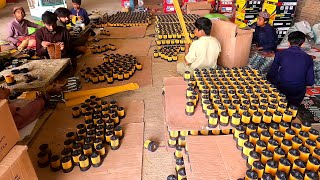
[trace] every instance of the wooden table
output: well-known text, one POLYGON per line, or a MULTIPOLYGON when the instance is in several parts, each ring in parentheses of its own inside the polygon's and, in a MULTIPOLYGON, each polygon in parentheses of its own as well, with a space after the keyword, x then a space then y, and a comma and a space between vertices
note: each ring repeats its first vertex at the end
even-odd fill
POLYGON ((16 81, 16 85, 8 86, 5 82, 5 81, 0 82, 0 86, 3 86, 10 89, 10 90, 22 92, 27 91, 44 91, 45 88, 65 69, 67 65, 71 63, 70 59, 53 59, 49 60, 38 60, 30 61, 27 63, 16 68, 11 69, 2 71, 1 70, 0 74, 4 76, 9 75, 13 69, 17 69, 28 68, 29 70, 28 74, 34 77, 38 77, 38 80, 36 80, 30 83, 25 83, 24 77, 22 77, 26 74, 22 74, 22 73, 14 75, 16 81))

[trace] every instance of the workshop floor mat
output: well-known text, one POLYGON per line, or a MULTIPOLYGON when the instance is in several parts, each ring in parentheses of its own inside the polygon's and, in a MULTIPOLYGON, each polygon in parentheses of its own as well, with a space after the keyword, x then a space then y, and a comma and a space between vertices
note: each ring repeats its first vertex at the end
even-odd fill
MULTIPOLYGON (((113 84, 108 84, 107 82, 97 83, 99 84, 94 84, 91 82, 87 83, 86 84, 84 79, 82 77, 81 85, 82 83, 82 89, 80 90, 85 90, 97 88, 110 87, 122 85, 130 83, 136 83, 140 86, 138 87, 143 87, 152 85, 152 66, 151 57, 143 56, 136 56, 138 62, 142 63, 143 67, 144 68, 140 71, 136 71, 136 73, 128 80, 119 81, 115 80, 113 84)), ((101 56, 98 57, 94 55, 88 55, 84 56, 78 66, 80 67, 79 70, 84 69, 87 67, 89 67, 93 68, 103 63, 103 57, 101 56), (93 56, 96 58, 94 60, 93 56)))
POLYGON ((125 39, 123 38, 130 39, 141 38, 145 37, 146 32, 147 28, 146 26, 138 26, 134 27, 105 27, 104 29, 110 32, 110 36, 104 35, 99 35, 98 38, 105 39, 125 39))
MULTIPOLYGON (((84 123, 83 116, 77 119, 73 119, 71 113, 71 108, 64 108, 60 105, 43 126, 34 139, 29 149, 29 154, 34 166, 39 179, 120 179, 118 180, 132 179, 141 180, 142 158, 143 147, 144 117, 144 103, 141 101, 132 101, 128 102, 122 101, 117 104, 124 107, 126 111, 126 117, 122 120, 121 124, 123 128, 124 137, 120 142, 121 144, 118 150, 114 151, 107 147, 107 156, 101 166, 97 168, 91 167, 87 172, 81 172, 78 166, 75 166, 72 172, 66 174, 61 171, 57 172, 51 172, 49 167, 44 168, 40 168, 37 163, 37 154, 39 151, 38 147, 42 144, 48 144, 53 154, 59 154, 63 149, 63 143, 66 139, 65 135, 69 132, 76 132, 76 124, 84 123)), ((106 99, 109 101, 112 99, 106 99)))
POLYGON ((221 136, 190 136, 186 137, 186 143, 188 147, 188 155, 184 155, 184 160, 186 167, 187 178, 191 180, 201 179, 220 180, 225 180, 243 178, 245 175, 246 169, 246 160, 241 157, 241 152, 236 147, 236 142, 233 140, 232 135, 225 135, 221 136))

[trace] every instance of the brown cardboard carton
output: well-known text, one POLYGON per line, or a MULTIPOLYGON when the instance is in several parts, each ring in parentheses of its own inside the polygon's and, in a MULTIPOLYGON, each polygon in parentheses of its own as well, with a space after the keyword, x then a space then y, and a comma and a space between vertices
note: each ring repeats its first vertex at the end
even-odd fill
POLYGON ((210 13, 211 8, 211 4, 207 3, 209 2, 204 1, 202 2, 193 2, 187 3, 187 14, 196 14, 200 16, 204 16, 210 13))
POLYGON ((246 168, 246 160, 241 157, 241 152, 236 147, 236 142, 233 140, 232 135, 225 135, 221 136, 186 136, 186 149, 188 152, 188 156, 184 153, 183 157, 184 157, 185 166, 188 180, 204 179, 217 180, 234 180, 245 176, 246 168))
POLYGON ((4 157, 16 143, 17 142, 19 138, 19 134, 12 116, 7 102, 6 100, 0 100, 0 116, 1 114, 0 123, 0 162, 4 157))
POLYGON ((38 179, 27 151, 27 146, 25 146, 15 145, 10 151, 3 159, 0 163, 0 179, 11 180, 18 180, 16 179, 23 180, 34 180, 38 179))
POLYGON ((220 42, 222 51, 221 52, 218 60, 218 64, 222 66, 230 68, 235 67, 242 67, 247 65, 251 48, 252 39, 254 30, 247 30, 239 29, 236 24, 227 21, 217 20, 213 20, 212 23, 211 35, 217 38, 220 42))

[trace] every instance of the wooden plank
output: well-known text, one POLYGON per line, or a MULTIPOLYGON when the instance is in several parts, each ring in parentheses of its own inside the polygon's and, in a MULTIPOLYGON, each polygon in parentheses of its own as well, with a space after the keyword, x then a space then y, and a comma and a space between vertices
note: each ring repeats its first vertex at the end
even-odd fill
POLYGON ((31 61, 16 68, 11 69, 0 72, 1 75, 5 76, 11 74, 12 69, 17 69, 28 68, 29 70, 28 74, 34 77, 38 77, 39 79, 33 82, 29 83, 25 83, 24 77, 22 77, 26 74, 18 74, 14 75, 15 79, 17 83, 15 85, 9 86, 3 81, 0 85, 15 91, 33 91, 42 90, 47 86, 65 69, 68 64, 70 64, 70 59, 53 59, 51 60, 37 60, 31 61))
POLYGON ((178 18, 180 23, 181 28, 184 35, 184 37, 186 41, 186 42, 190 44, 192 42, 189 36, 189 34, 187 30, 185 21, 184 20, 182 12, 180 7, 179 2, 178 0, 173 0, 174 7, 178 18))

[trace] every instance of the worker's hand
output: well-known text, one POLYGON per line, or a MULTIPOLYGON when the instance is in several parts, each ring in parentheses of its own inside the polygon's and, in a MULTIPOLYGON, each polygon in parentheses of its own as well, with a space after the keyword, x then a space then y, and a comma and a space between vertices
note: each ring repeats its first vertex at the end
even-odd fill
POLYGON ((43 48, 47 48, 51 43, 47 41, 43 41, 42 40, 41 45, 43 48))
POLYGON ((61 50, 63 50, 65 46, 64 47, 64 42, 58 42, 57 44, 59 45, 61 50))
POLYGON ((0 86, 0 99, 8 99, 8 98, 10 94, 10 90, 4 87, 0 86))
POLYGON ((185 48, 188 49, 190 48, 190 43, 185 43, 185 48))

